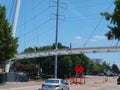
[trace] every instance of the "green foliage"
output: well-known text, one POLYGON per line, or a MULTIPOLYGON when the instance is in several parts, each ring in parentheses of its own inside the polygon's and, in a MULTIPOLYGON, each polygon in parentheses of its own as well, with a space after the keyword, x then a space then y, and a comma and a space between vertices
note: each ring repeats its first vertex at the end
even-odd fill
POLYGON ((2 62, 7 60, 15 56, 13 55, 16 53, 17 47, 18 46, 17 43, 17 38, 14 39, 12 35, 12 32, 11 27, 8 22, 6 18, 6 11, 5 7, 0 6, 0 63, 2 63, 2 62))
MULTIPOLYGON (((84 68, 84 73, 88 74, 87 73, 88 71, 94 74, 98 74, 100 72, 105 70, 103 69, 109 70, 109 67, 105 62, 104 65, 94 64, 93 63, 86 55, 82 54, 77 54, 79 55, 70 55, 62 56, 58 56, 58 77, 63 78, 71 76, 76 75, 76 73, 74 69, 76 65, 81 64, 84 68)), ((35 68, 36 64, 37 66, 38 64, 39 68, 42 68, 42 72, 44 75, 42 77, 46 78, 52 75, 53 78, 54 72, 54 61, 55 57, 54 56, 50 56, 48 57, 43 57, 32 59, 22 60, 18 61, 26 65, 26 71, 29 72, 27 71, 32 72, 37 72, 38 70, 39 69, 35 68)), ((31 49, 32 48, 25 49, 31 52, 31 50, 36 51, 34 50, 38 51, 43 50, 50 50, 54 49, 54 44, 51 46, 45 46, 37 48, 37 50, 36 47, 35 47, 31 49)), ((60 43, 58 44, 59 48, 69 48, 65 46, 64 46, 60 43)))
POLYGON ((35 80, 42 79, 40 76, 34 76, 33 79, 35 80))
POLYGON ((93 67, 93 73, 96 74, 97 74, 104 71, 104 69, 105 69, 103 65, 98 64, 94 64, 93 67))
POLYGON ((59 56, 58 59, 58 77, 64 78, 65 76, 69 76, 70 72, 71 72, 71 68, 72 64, 71 57, 69 56, 59 56))
POLYGON ((112 71, 115 73, 120 73, 120 71, 117 65, 115 64, 113 64, 112 67, 112 71))
POLYGON ((120 0, 115 0, 115 8, 112 14, 107 13, 109 12, 101 13, 101 15, 105 16, 106 20, 109 20, 112 25, 107 27, 111 30, 109 31, 105 34, 109 40, 113 39, 120 40, 120 0))
POLYGON ((24 52, 33 52, 35 49, 31 47, 30 47, 26 49, 25 48, 24 52))
POLYGON ((26 71, 32 71, 32 72, 36 71, 36 65, 32 63, 28 64, 26 66, 26 71))
POLYGON ((21 72, 25 70, 26 69, 25 65, 18 62, 16 63, 15 64, 15 69, 14 67, 12 68, 16 70, 14 71, 20 71, 21 72))

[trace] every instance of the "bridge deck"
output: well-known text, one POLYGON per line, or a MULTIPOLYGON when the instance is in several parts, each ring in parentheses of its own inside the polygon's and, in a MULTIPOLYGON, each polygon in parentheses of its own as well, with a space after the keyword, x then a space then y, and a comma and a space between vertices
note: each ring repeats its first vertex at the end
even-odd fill
POLYGON ((44 57, 48 56, 61 55, 69 55, 74 54, 89 53, 101 53, 116 52, 120 52, 120 46, 114 46, 110 47, 93 47, 79 48, 68 48, 64 49, 50 50, 40 51, 36 52, 24 53, 18 54, 15 56, 16 57, 12 59, 26 59, 31 58, 44 57))

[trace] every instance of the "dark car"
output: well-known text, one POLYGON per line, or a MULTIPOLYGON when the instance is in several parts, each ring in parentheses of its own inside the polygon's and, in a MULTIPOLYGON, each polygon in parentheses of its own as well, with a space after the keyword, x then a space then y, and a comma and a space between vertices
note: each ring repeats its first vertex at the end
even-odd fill
POLYGON ((117 84, 120 84, 120 75, 117 80, 117 84))

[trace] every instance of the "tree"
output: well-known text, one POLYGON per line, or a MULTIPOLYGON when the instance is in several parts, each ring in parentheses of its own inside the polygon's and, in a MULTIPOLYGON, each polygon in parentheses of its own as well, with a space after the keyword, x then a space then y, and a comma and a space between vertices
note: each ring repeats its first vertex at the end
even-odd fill
POLYGON ((112 67, 112 71, 115 73, 119 73, 120 72, 118 66, 115 64, 113 64, 112 67))
POLYGON ((107 12, 101 13, 104 17, 105 15, 106 20, 109 20, 112 25, 107 27, 111 30, 109 31, 105 34, 109 40, 114 39, 119 41, 120 39, 120 0, 116 0, 114 4, 115 4, 115 8, 113 13, 111 14, 110 14, 107 12))
POLYGON ((17 51, 16 52, 17 49, 17 45, 18 47, 17 42, 17 38, 15 38, 12 36, 12 32, 11 27, 8 22, 6 18, 6 11, 5 7, 0 6, 0 63, 2 63, 2 62, 7 60, 13 57, 14 57, 14 55, 17 51))
MULTIPOLYGON (((81 64, 84 68, 84 72, 86 73, 89 67, 89 71, 91 66, 90 63, 91 65, 91 63, 88 57, 87 58, 84 54, 80 54, 78 55, 64 55, 58 56, 58 77, 63 78, 70 76, 77 74, 76 73, 74 69, 76 65, 81 64)), ((54 56, 50 56, 46 57, 41 57, 32 59, 20 60, 21 63, 26 65, 26 66, 32 63, 33 64, 39 64, 40 68, 42 68, 42 73, 46 74, 47 75, 53 75, 54 73, 54 56)), ((36 47, 32 47, 34 48, 28 47, 30 48, 25 49, 25 52, 37 51, 46 50, 53 50, 55 48, 55 44, 54 44, 50 46, 36 47)), ((66 48, 70 48, 66 46, 65 46, 60 43, 58 43, 58 47, 59 49, 66 48)), ((29 72, 32 72, 32 70, 29 70, 29 72)))
POLYGON ((97 74, 101 72, 104 72, 104 69, 107 69, 103 66, 105 65, 95 64, 93 66, 93 74, 97 74))
POLYGON ((58 77, 62 78, 69 77, 71 74, 71 68, 72 64, 71 57, 69 56, 59 56, 58 59, 58 77))

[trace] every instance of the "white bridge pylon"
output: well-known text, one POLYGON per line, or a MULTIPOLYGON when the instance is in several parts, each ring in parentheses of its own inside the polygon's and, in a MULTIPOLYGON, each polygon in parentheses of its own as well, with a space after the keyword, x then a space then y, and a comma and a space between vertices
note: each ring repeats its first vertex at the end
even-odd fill
POLYGON ((92 47, 78 48, 69 48, 65 49, 51 50, 47 50, 34 52, 26 53, 17 54, 15 57, 16 58, 10 59, 13 60, 28 59, 31 58, 44 57, 58 55, 71 55, 75 54, 88 53, 105 53, 116 52, 120 52, 120 46, 112 46, 110 47, 92 47))

